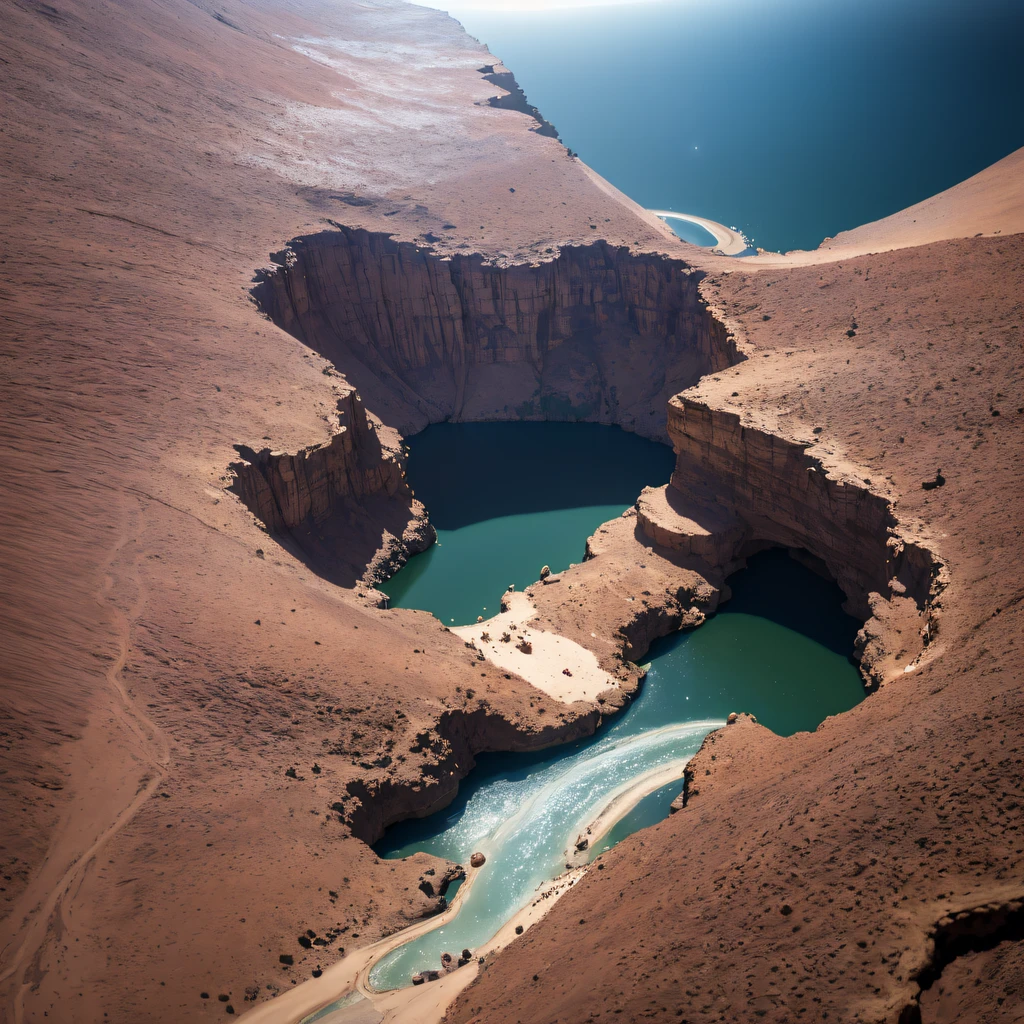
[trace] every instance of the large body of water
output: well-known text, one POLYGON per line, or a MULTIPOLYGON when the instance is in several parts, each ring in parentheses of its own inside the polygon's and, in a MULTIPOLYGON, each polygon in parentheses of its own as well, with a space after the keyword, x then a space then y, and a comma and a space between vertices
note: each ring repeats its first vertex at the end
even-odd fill
MULTIPOLYGON (((381 856, 402 857, 421 849, 465 864, 476 849, 488 855, 454 921, 395 950, 375 966, 370 981, 381 989, 407 985, 415 972, 439 966, 441 952, 478 948, 533 895, 539 885, 561 873, 576 836, 623 788, 694 753, 709 730, 719 726, 731 711, 747 711, 778 734, 814 729, 826 716, 847 710, 863 697, 863 684, 849 657, 858 623, 841 612, 841 590, 778 551, 768 551, 730 579, 734 597, 702 628, 656 642, 649 655, 651 667, 638 698, 594 738, 535 754, 483 754, 450 807, 426 819, 402 823, 390 829, 377 848, 381 856)), ((558 568, 581 559, 587 533, 631 503, 643 485, 664 483, 673 465, 669 449, 613 428, 584 424, 504 424, 442 424, 410 439, 409 480, 441 525, 442 549, 416 557, 388 585, 394 604, 428 608, 462 622, 484 604, 494 613, 506 584, 534 582, 543 560, 558 568), (473 562, 473 599, 464 599, 464 569, 473 562)), ((653 792, 592 847, 596 855, 629 833, 663 818, 682 785, 678 780, 653 792)))
POLYGON ((647 208, 683 211, 737 227, 759 246, 776 251, 816 247, 823 238, 888 215, 954 185, 1024 144, 1024 76, 1020 72, 1024 33, 1024 4, 1016 0, 695 0, 567 10, 496 13, 434 0, 429 5, 446 8, 513 71, 530 100, 556 127, 566 145, 630 197, 647 208))

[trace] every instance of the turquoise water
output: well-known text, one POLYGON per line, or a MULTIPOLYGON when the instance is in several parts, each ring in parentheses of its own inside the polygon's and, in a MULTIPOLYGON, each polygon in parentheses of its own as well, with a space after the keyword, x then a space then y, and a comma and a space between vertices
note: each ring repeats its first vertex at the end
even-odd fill
MULTIPOLYGON (((463 864, 476 849, 488 855, 453 921, 393 951, 374 966, 370 982, 379 989, 404 986, 420 970, 439 967, 441 953, 479 948, 533 895, 539 885, 562 872, 577 835, 622 788, 695 752, 708 731, 719 726, 731 711, 747 711, 780 735, 815 728, 826 716, 848 710, 863 697, 863 685, 849 657, 858 623, 841 612, 842 592, 780 551, 766 551, 730 579, 734 598, 701 629, 655 642, 649 654, 651 666, 638 698, 594 738, 532 754, 483 754, 451 806, 429 818, 405 822, 391 828, 376 849, 384 857, 405 857, 421 849, 463 864)), ((600 458, 606 475, 632 484, 650 475, 641 456, 648 449, 625 442, 614 429, 562 424, 452 424, 413 445, 408 472, 432 512, 431 491, 446 475, 456 492, 439 491, 440 513, 455 527, 447 535, 450 561, 431 560, 416 578, 436 607, 453 612, 461 579, 449 575, 444 565, 461 565, 459 546, 466 537, 481 553, 480 580, 494 611, 508 575, 506 563, 487 581, 487 551, 524 563, 525 584, 534 581, 535 545, 548 543, 552 519, 576 510, 542 506, 594 500, 593 459, 600 458), (521 475, 518 457, 480 462, 471 497, 459 491, 458 466, 486 440, 489 450, 503 438, 526 459, 527 475, 521 475), (470 523, 474 516, 506 511, 501 494, 517 512, 470 523), (522 533, 508 534, 507 523, 524 516, 522 533), (529 440, 516 440, 524 427, 531 428, 529 440)), ((663 818, 682 785, 678 781, 647 796, 611 830, 604 841, 594 836, 595 854, 632 832, 663 818)), ((415 569, 421 554, 391 581, 415 569)), ((576 537, 572 549, 582 551, 584 537, 576 537)))
POLYGON ((380 587, 395 606, 428 609, 447 625, 463 625, 498 612, 501 595, 511 583, 519 590, 536 581, 545 563, 556 573, 584 559, 586 538, 602 523, 617 516, 633 504, 644 486, 665 484, 675 463, 669 447, 610 426, 574 423, 444 423, 431 426, 406 441, 410 449, 408 479, 417 497, 426 504, 439 541, 380 587))
MULTIPOLYGON (((824 237, 881 218, 958 183, 1024 144, 1024 76, 1020 72, 1024 35, 1024 5, 1017 0, 702 0, 569 10, 491 12, 437 1, 507 64, 528 96, 580 157, 642 206, 699 215, 738 228, 759 246, 776 250, 816 247, 824 237)), ((516 198, 529 203, 529 187, 518 185, 516 198)))
POLYGON ((662 218, 669 227, 683 240, 699 246, 710 247, 717 245, 717 238, 700 225, 672 217, 674 218, 662 218))

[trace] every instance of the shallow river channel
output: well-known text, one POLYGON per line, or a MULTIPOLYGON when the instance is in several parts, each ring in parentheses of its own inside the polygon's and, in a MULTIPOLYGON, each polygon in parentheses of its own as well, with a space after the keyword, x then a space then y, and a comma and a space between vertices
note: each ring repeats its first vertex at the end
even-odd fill
MULTIPOLYGON (((440 954, 478 948, 531 899, 539 886, 563 872, 577 836, 615 799, 635 787, 654 789, 600 836, 593 836, 589 856, 597 856, 626 836, 665 817, 681 786, 682 764, 731 711, 750 712, 778 735, 813 729, 826 717, 849 709, 863 697, 862 680, 849 658, 858 624, 841 611, 842 591, 779 551, 767 551, 730 579, 734 597, 701 628, 657 641, 647 657, 652 665, 636 701, 590 739, 533 754, 484 754, 463 784, 454 804, 430 817, 393 826, 376 848, 380 855, 397 859, 422 850, 466 864, 476 849, 488 856, 452 921, 392 951, 375 965, 369 979, 378 990, 406 986, 415 972, 440 966, 440 954)), ((582 559, 587 535, 632 504, 643 486, 666 483, 674 461, 669 448, 612 427, 559 423, 439 424, 410 439, 409 480, 438 530, 439 545, 416 557, 383 587, 395 606, 427 608, 448 625, 461 625, 498 612, 502 592, 513 582, 518 590, 534 581, 544 563, 557 572, 582 559)))

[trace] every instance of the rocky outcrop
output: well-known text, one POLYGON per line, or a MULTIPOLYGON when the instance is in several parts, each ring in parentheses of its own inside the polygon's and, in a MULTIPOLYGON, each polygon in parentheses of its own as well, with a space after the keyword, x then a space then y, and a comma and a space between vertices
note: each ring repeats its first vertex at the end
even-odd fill
POLYGON ((515 110, 533 118, 537 124, 532 130, 541 135, 558 139, 558 133, 554 126, 546 120, 537 108, 528 102, 526 95, 516 80, 512 72, 499 63, 495 65, 486 65, 478 69, 486 81, 497 86, 504 91, 504 95, 489 97, 488 104, 492 107, 515 110))
POLYGON ((697 289, 700 277, 679 260, 638 254, 603 243, 565 249, 540 265, 499 266, 474 255, 441 256, 381 234, 337 226, 337 230, 293 240, 280 266, 259 273, 253 295, 268 318, 334 363, 359 390, 369 409, 406 434, 441 420, 546 419, 614 423, 649 437, 664 438, 666 400, 704 375, 725 368, 741 358, 725 328, 709 312, 697 289))
POLYGON ((368 417, 355 390, 350 388, 339 401, 330 439, 323 443, 309 446, 292 453, 265 448, 257 452, 241 443, 235 446, 243 460, 230 465, 235 477, 232 488, 256 516, 272 531, 293 528, 309 519, 321 524, 346 501, 377 495, 395 496, 401 492, 408 494, 397 436, 391 445, 382 444, 378 425, 368 417))
POLYGON ((469 712, 451 711, 443 713, 435 728, 421 735, 413 752, 421 756, 415 761, 409 759, 410 772, 396 773, 391 765, 348 782, 345 800, 339 803, 339 812, 355 836, 370 844, 381 838, 388 826, 405 819, 426 817, 448 805, 456 796, 460 782, 474 766, 476 754, 491 751, 530 751, 568 742, 593 734, 602 718, 597 710, 566 718, 552 725, 533 729, 510 721, 484 707, 469 712))
POLYGON ((342 385, 329 440, 291 452, 235 446, 242 458, 229 466, 235 477, 231 488, 271 533, 292 535, 307 554, 317 554, 315 541, 333 533, 334 562, 348 554, 353 569, 369 564, 376 577, 388 575, 410 555, 426 549, 436 538, 422 505, 413 498, 405 479, 404 464, 399 435, 368 414, 354 388, 342 385))
POLYGON ((725 508, 704 507, 700 509, 679 490, 670 484, 659 487, 646 487, 636 502, 638 522, 645 535, 661 547, 703 560, 712 566, 725 566, 733 561, 746 536, 746 529, 737 517, 725 508))
POLYGON ((743 424, 735 413, 717 410, 679 394, 669 402, 668 431, 678 458, 667 497, 645 501, 640 523, 660 543, 710 558, 728 573, 746 554, 769 544, 807 551, 821 561, 846 593, 848 611, 865 620, 871 615, 870 594, 907 595, 923 610, 929 602, 942 568, 929 550, 905 538, 889 501, 862 484, 830 474, 807 446, 743 424), (674 519, 667 521, 662 507, 669 508, 674 519), (677 539, 661 535, 678 531, 677 539))

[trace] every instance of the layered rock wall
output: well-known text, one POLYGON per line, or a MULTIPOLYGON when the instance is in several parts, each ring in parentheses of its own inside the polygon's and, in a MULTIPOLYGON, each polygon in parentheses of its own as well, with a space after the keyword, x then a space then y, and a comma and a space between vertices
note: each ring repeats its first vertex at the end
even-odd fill
POLYGON ((677 260, 632 253, 603 243, 568 249, 540 265, 498 266, 472 254, 441 258, 427 250, 380 234, 337 226, 337 230, 295 240, 272 271, 262 273, 253 293, 261 309, 276 323, 333 362, 358 387, 369 408, 406 434, 439 420, 530 419, 581 420, 618 424, 647 436, 663 439, 666 400, 704 375, 724 368, 741 358, 725 328, 709 313, 696 288, 701 277, 677 260))
POLYGON ((447 806, 456 796, 461 779, 474 767, 476 754, 492 751, 527 752, 573 741, 593 734, 601 720, 600 711, 593 709, 551 725, 532 729, 517 724, 485 707, 471 712, 451 711, 442 714, 435 728, 421 734, 413 751, 424 759, 419 764, 420 779, 412 784, 379 771, 349 781, 341 813, 355 836, 370 844, 380 839, 389 825, 412 817, 425 817, 447 806))
POLYGON ((369 420, 360 398, 352 388, 339 399, 336 420, 329 440, 292 453, 267 449, 256 451, 243 445, 236 446, 243 459, 230 466, 236 476, 233 488, 245 504, 270 530, 279 532, 296 528, 310 520, 316 524, 324 523, 335 513, 352 502, 372 496, 408 496, 397 435, 390 444, 382 443, 378 426, 369 420))
POLYGON ((670 488, 693 508, 695 519, 729 524, 727 551, 715 551, 722 562, 739 558, 758 544, 773 544, 807 551, 822 561, 846 593, 848 610, 864 620, 871 616, 870 593, 908 595, 921 609, 927 605, 941 567, 927 549, 904 538, 889 501, 864 486, 829 474, 823 464, 802 444, 768 432, 743 425, 736 414, 714 409, 680 395, 669 402, 668 431, 678 457, 670 488))

